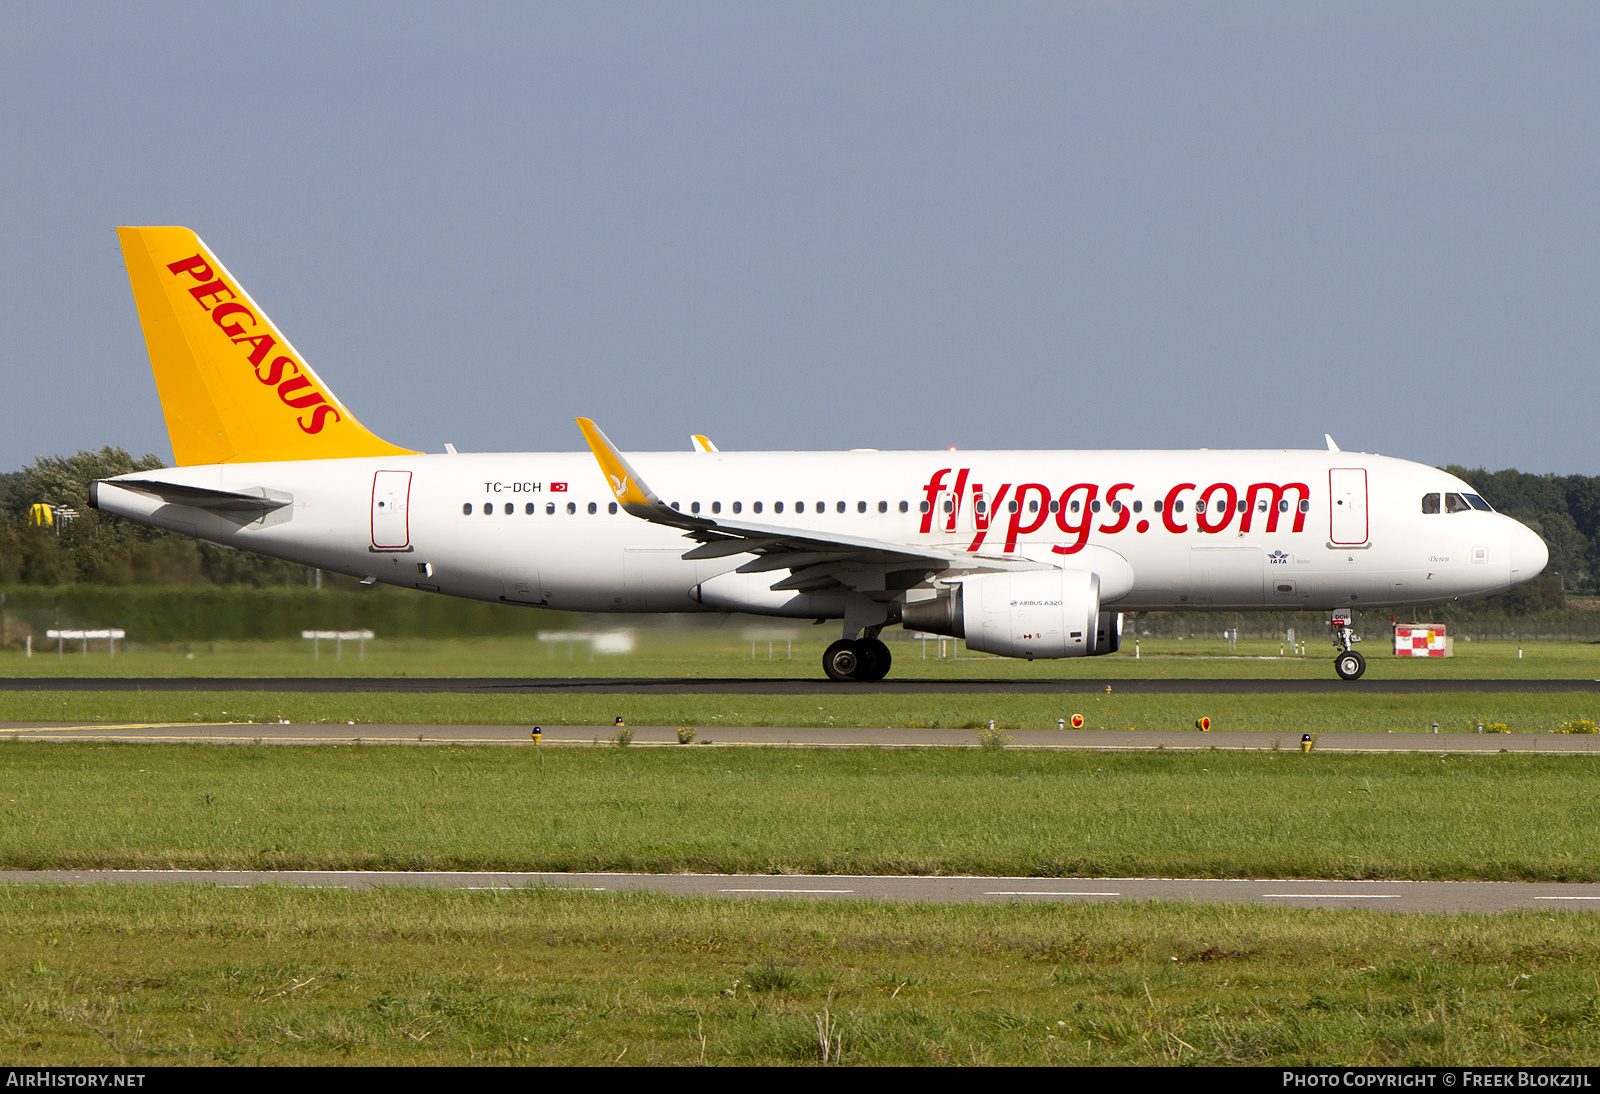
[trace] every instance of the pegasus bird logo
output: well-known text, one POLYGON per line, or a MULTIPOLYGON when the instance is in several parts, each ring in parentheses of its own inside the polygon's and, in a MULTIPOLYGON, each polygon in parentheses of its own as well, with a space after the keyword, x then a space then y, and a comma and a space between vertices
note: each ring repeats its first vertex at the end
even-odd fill
POLYGON ((627 475, 614 475, 607 473, 614 493, 620 501, 630 489, 627 475))

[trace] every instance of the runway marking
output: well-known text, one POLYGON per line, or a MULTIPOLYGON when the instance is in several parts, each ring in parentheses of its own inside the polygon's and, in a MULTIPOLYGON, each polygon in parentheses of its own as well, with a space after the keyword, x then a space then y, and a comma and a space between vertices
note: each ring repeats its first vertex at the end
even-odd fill
POLYGON ((767 893, 790 894, 850 894, 855 890, 845 889, 785 889, 763 888, 730 888, 715 890, 720 893, 767 893))
POLYGON ((1263 893, 1261 898, 1315 899, 1399 899, 1402 894, 1346 894, 1330 893, 1308 894, 1279 894, 1263 893))
POLYGON ((1534 900, 1600 900, 1600 896, 1535 896, 1534 900))
MULTIPOLYGON (((529 886, 496 885, 498 886, 465 886, 459 887, 461 891, 500 891, 515 892, 525 890, 529 886)), ((605 887, 589 886, 567 886, 553 883, 552 888, 559 888, 565 891, 582 891, 601 892, 608 891, 605 887)))
POLYGON ((146 729, 187 728, 203 729, 215 727, 251 724, 231 722, 227 723, 154 723, 104 724, 98 723, 67 726, 47 726, 22 729, 11 729, 3 732, 25 733, 73 732, 146 729))
POLYGON ((1117 897, 1123 894, 1116 892, 1077 892, 1061 891, 1057 892, 1035 891, 992 891, 982 894, 990 896, 1044 896, 1059 897, 1063 896, 1098 897, 1117 897))

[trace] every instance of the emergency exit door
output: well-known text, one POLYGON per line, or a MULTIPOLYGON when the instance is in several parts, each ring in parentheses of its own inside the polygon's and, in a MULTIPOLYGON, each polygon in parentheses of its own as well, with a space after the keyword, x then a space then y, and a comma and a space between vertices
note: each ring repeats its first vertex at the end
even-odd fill
POLYGON ((371 544, 373 550, 406 550, 410 549, 408 511, 412 473, 408 471, 377 471, 374 477, 371 504, 371 544))
POLYGON ((1330 542, 1335 545, 1350 546, 1367 544, 1369 534, 1367 499, 1367 473, 1364 469, 1345 468, 1329 470, 1330 496, 1330 542))

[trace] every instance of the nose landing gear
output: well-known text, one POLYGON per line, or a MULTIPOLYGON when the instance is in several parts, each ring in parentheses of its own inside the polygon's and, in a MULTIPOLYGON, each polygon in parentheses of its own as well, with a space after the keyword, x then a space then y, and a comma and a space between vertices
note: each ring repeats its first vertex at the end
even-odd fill
POLYGON ((1343 680, 1352 681, 1360 678, 1365 673, 1366 663, 1364 657, 1352 648, 1354 642, 1358 640, 1354 635, 1351 624, 1351 612, 1347 610, 1334 611, 1330 623, 1334 632, 1334 644, 1337 651, 1334 663, 1336 674, 1343 680))

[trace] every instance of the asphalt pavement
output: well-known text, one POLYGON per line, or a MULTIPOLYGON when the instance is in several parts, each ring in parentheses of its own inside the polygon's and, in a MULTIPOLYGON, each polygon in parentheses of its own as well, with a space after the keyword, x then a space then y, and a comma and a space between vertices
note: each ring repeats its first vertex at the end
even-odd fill
POLYGON ((675 895, 744 899, 873 900, 939 903, 1064 903, 1156 900, 1201 903, 1243 903, 1297 907, 1360 908, 1377 911, 1451 913, 1527 910, 1600 911, 1600 884, 1235 879, 953 877, 588 873, 112 870, 108 871, 0 871, 0 884, 144 885, 184 884, 238 887, 269 885, 362 889, 401 887, 504 891, 553 888, 600 892, 650 891, 675 895))
POLYGON ((1482 692, 1493 693, 1600 692, 1600 679, 1436 679, 1342 681, 1331 676, 1324 679, 1244 679, 1192 678, 1005 680, 983 679, 949 680, 890 679, 873 683, 837 683, 822 679, 712 679, 609 677, 582 678, 260 677, 0 677, 0 691, 165 692, 294 692, 312 694, 377 693, 540 694, 718 694, 743 695, 958 694, 1039 694, 1062 695, 1104 693, 1107 687, 1129 694, 1271 694, 1392 695, 1482 692))

